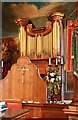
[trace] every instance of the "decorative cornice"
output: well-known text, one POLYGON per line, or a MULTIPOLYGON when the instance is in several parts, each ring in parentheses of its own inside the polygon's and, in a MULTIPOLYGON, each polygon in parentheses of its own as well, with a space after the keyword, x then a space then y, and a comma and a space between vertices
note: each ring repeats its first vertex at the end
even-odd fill
POLYGON ((56 12, 48 16, 48 20, 51 21, 53 21, 63 19, 64 15, 65 14, 58 12, 56 12))
POLYGON ((24 28, 27 24, 28 26, 29 19, 25 18, 20 18, 15 21, 18 26, 24 26, 24 28))
POLYGON ((27 26, 27 31, 28 35, 32 36, 33 38, 36 34, 37 36, 40 35, 40 36, 43 35, 44 36, 50 33, 52 28, 51 23, 49 20, 46 24, 46 27, 32 28, 34 27, 29 28, 31 27, 27 26))
POLYGON ((19 26, 24 26, 26 30, 28 35, 33 37, 37 35, 37 36, 40 35, 40 36, 43 35, 44 36, 50 33, 52 29, 52 22, 56 20, 60 20, 63 19, 64 14, 59 12, 56 12, 52 14, 48 17, 48 21, 46 23, 46 27, 42 27, 36 28, 31 21, 32 20, 30 20, 27 18, 21 18, 16 20, 16 24, 19 26))

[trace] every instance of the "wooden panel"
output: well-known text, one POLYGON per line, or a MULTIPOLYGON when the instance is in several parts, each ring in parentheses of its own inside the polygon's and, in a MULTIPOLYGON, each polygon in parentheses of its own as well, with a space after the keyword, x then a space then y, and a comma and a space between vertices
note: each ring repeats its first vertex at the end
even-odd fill
POLYGON ((4 79, 0 81, 0 89, 1 87, 0 94, 1 92, 0 100, 3 100, 7 98, 11 98, 15 99, 19 98, 17 99, 23 99, 21 100, 27 101, 31 100, 35 102, 35 101, 38 102, 46 102, 46 81, 44 81, 40 78, 38 74, 38 70, 36 66, 32 63, 30 62, 29 58, 25 57, 20 57, 17 62, 16 64, 12 65, 11 70, 8 75, 4 79))
POLYGON ((25 104, 23 104, 23 108, 26 109, 24 108, 28 108, 32 110, 32 115, 30 114, 29 118, 47 118, 45 119, 50 118, 56 118, 59 119, 57 118, 61 119, 63 118, 63 119, 67 120, 67 116, 64 112, 63 109, 68 106, 65 104, 46 104, 38 103, 40 104, 35 103, 31 104, 27 103, 25 104))
POLYGON ((36 59, 32 60, 31 58, 32 63, 34 63, 36 65, 40 72, 40 74, 46 74, 46 70, 48 66, 48 59, 38 59, 34 60, 36 59))
POLYGON ((6 98, 11 98, 11 90, 12 82, 10 78, 10 73, 12 72, 9 71, 6 77, 4 78, 6 79, 0 80, 0 100, 4 100, 6 98))
POLYGON ((12 93, 11 97, 14 99, 15 98, 22 99, 23 97, 23 86, 21 78, 21 74, 20 70, 21 72, 19 65, 18 64, 14 64, 11 69, 11 77, 12 85, 11 90, 12 88, 12 93))
POLYGON ((74 75, 74 98, 78 98, 78 77, 74 75))

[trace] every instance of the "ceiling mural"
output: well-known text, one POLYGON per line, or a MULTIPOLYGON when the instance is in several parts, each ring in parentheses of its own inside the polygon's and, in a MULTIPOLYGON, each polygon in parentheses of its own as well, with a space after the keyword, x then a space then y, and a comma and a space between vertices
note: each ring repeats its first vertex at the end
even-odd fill
MULTIPOLYGON (((35 26, 36 27, 45 27, 46 21, 48 20, 47 17, 52 13, 57 12, 61 12, 65 14, 64 18, 68 17, 74 10, 74 3, 72 2, 3 2, 2 5, 2 37, 11 36, 18 35, 18 27, 15 22, 16 19, 21 18, 29 18, 35 26)), ((72 20, 73 18, 74 17, 75 17, 76 14, 75 13, 73 17, 72 15, 71 17, 72 20)), ((70 18, 68 19, 67 20, 71 19, 70 18)))

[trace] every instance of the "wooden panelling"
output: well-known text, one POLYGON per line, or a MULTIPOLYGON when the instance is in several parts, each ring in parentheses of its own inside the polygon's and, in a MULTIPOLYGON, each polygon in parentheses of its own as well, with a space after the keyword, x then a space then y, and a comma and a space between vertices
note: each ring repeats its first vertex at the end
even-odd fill
POLYGON ((65 118, 63 119, 67 120, 67 117, 63 110, 66 106, 67 108, 67 105, 65 104, 48 104, 44 103, 46 104, 38 103, 39 104, 35 103, 31 104, 28 103, 24 104, 23 103, 23 108, 28 108, 32 110, 32 116, 31 113, 29 117, 32 118, 46 118, 44 119, 51 118, 58 118, 56 119, 61 118, 59 119, 65 118), (30 117, 31 116, 33 117, 30 117))
POLYGON ((46 82, 41 79, 38 74, 38 70, 36 66, 32 63, 31 62, 29 59, 30 58, 24 57, 20 57, 17 62, 16 64, 12 65, 11 70, 8 74, 4 79, 0 81, 0 100, 3 100, 7 98, 11 98, 16 99, 14 98, 19 99, 21 99, 25 101, 41 102, 44 103, 42 102, 46 102, 46 82))

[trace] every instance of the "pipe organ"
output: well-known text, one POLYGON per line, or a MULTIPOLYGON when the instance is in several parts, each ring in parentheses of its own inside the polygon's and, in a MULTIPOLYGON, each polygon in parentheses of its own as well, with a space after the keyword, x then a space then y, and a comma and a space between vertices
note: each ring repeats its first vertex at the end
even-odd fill
POLYGON ((61 77, 61 92, 60 99, 64 100, 64 69, 63 62, 62 63, 61 61, 63 61, 64 54, 64 46, 63 31, 63 27, 62 22, 64 15, 65 14, 58 12, 56 12, 48 16, 48 20, 45 27, 42 27, 36 28, 31 21, 25 18, 17 19, 16 22, 18 26, 19 24, 20 32, 20 39, 19 37, 20 43, 20 52, 21 56, 25 56, 25 55, 30 58, 30 59, 37 67, 39 69, 40 75, 44 80, 44 76, 47 75, 47 70, 49 65, 52 69, 58 68, 60 72, 59 74, 61 77), (59 62, 59 57, 60 59, 60 62, 61 66, 58 66, 59 62))
POLYGON ((37 28, 31 24, 33 24, 34 23, 30 22, 30 20, 25 18, 17 19, 16 22, 19 27, 19 32, 20 48, 20 55, 23 56, 27 56, 31 59, 44 59, 52 57, 56 57, 61 56, 61 30, 62 32, 61 27, 60 20, 62 24, 62 20, 64 15, 65 14, 57 12, 53 14, 52 13, 49 17, 48 15, 48 21, 46 23, 46 27, 43 27, 37 28))
MULTIPOLYGON (((46 82, 46 76, 50 78, 47 79, 51 82, 52 80, 56 80, 56 78, 58 78, 60 83, 59 91, 57 91, 58 93, 58 99, 56 95, 54 96, 53 97, 53 102, 54 100, 54 99, 61 100, 62 97, 63 99, 64 92, 61 86, 64 88, 64 80, 62 83, 63 77, 63 55, 64 51, 63 50, 63 29, 62 22, 64 14, 56 12, 57 13, 51 14, 52 15, 48 16, 48 20, 45 27, 42 27, 36 28, 30 20, 26 18, 21 18, 16 20, 16 23, 19 27, 19 46, 20 56, 16 64, 12 65, 11 70, 4 79, 4 85, 3 84, 2 82, 0 85, 1 85, 0 89, 3 86, 6 86, 6 81, 8 84, 8 85, 5 90, 6 91, 11 90, 11 93, 9 97, 8 94, 9 96, 8 92, 6 96, 6 92, 4 92, 4 94, 5 95, 1 95, 2 99, 7 97, 8 98, 10 97, 15 98, 20 97, 24 100, 26 101, 31 100, 35 101, 46 102, 48 99, 50 95, 51 98, 50 98, 52 101, 52 96, 47 93, 51 93, 53 91, 48 92, 48 89, 49 83, 46 82), (58 75, 54 76, 48 76, 48 69, 49 71, 51 67, 51 70, 56 72, 57 68, 58 70, 59 68, 58 75), (10 84, 12 87, 11 89, 9 86, 10 84), (18 84, 18 87, 14 87, 17 86, 18 84), (18 94, 21 93, 21 95, 18 94), (42 90, 41 88, 42 85, 42 90), (30 95, 29 93, 30 90, 30 95), (61 61, 62 59, 62 63, 61 61), (62 73, 62 77, 61 75, 62 73), (21 89, 18 89, 19 88, 21 89), (19 91, 21 92, 18 92, 19 91), (41 95, 42 94, 44 95, 41 95)), ((1 93, 2 94, 2 90, 1 93)))

